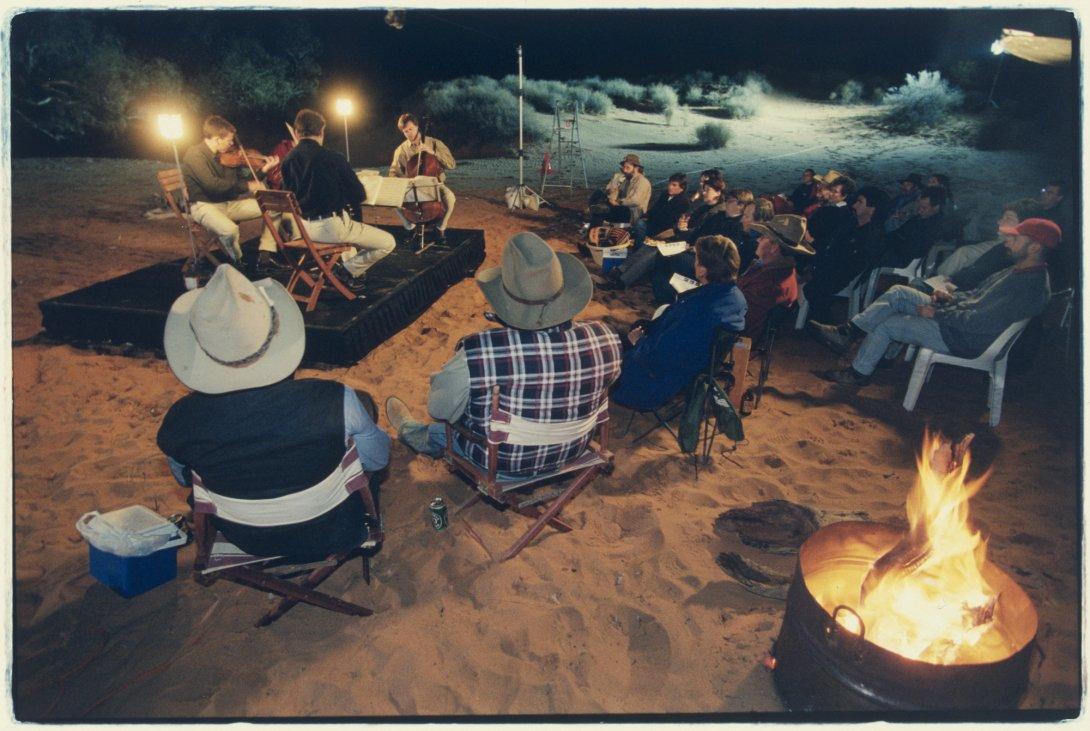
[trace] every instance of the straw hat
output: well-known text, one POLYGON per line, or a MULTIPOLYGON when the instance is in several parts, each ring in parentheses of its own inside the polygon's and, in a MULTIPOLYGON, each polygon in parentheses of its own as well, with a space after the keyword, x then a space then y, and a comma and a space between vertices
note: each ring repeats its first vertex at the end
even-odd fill
POLYGON ((755 223, 750 225, 750 230, 769 237, 781 247, 786 253, 801 254, 813 256, 817 253, 811 246, 804 241, 807 231, 807 220, 802 216, 791 214, 781 214, 775 216, 767 223, 755 223))
POLYGON ((302 360, 305 343, 303 318, 298 306, 283 286, 271 278, 252 282, 230 265, 221 264, 205 287, 186 292, 175 300, 168 314, 164 334, 164 346, 168 364, 177 378, 191 389, 211 395, 270 385, 291 375, 302 360))
POLYGON ((518 329, 535 330, 548 328, 570 320, 587 306, 593 293, 593 285, 586 267, 571 254, 554 252, 544 240, 531 232, 521 232, 514 235, 506 242, 500 266, 487 269, 477 273, 477 283, 500 319, 518 329))
POLYGON ((835 170, 830 169, 824 176, 815 176, 814 179, 825 184, 830 184, 840 177, 844 177, 849 177, 835 170))

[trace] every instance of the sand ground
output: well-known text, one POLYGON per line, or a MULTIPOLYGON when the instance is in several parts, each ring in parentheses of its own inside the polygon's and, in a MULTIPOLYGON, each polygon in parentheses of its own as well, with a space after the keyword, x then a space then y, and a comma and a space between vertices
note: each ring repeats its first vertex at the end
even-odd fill
MULTIPOLYGON (((203 588, 186 579, 193 547, 179 551, 180 579, 132 600, 120 598, 87 575, 86 547, 72 525, 83 512, 143 503, 164 515, 185 510, 185 493, 172 480, 153 439, 165 410, 185 392, 161 359, 98 353, 35 339, 41 323, 36 302, 184 252, 175 224, 141 217, 153 204, 155 161, 15 160, 13 171, 15 701, 21 719, 449 714, 757 712, 783 710, 763 661, 780 627, 784 603, 751 594, 716 566, 715 555, 741 545, 716 536, 711 524, 721 511, 762 499, 785 498, 826 512, 861 513, 871 520, 901 521, 924 425, 976 432, 974 464, 993 469, 989 482, 973 503, 973 514, 989 539, 990 557, 1024 587, 1038 608, 1044 661, 1033 669, 1023 708, 1073 708, 1080 701, 1080 408, 1075 370, 1049 345, 1030 370, 1009 376, 1002 425, 988 429, 983 375, 940 368, 912 414, 900 409, 908 367, 882 371, 875 384, 853 395, 818 379, 812 371, 833 366, 835 357, 798 332, 781 337, 765 402, 745 423, 745 443, 717 442, 712 466, 698 475, 661 432, 635 446, 616 440, 617 470, 598 481, 565 512, 577 531, 544 535, 514 560, 497 565, 468 534, 460 516, 442 533, 427 525, 426 503, 437 495, 456 505, 471 494, 439 464, 396 445, 383 500, 388 537, 368 586, 351 565, 326 582, 330 592, 375 607, 375 616, 356 620, 299 606, 269 629, 250 627, 267 605, 262 594, 226 583, 203 588)), ((760 118, 735 124, 736 146, 717 154, 674 148, 687 138, 680 119, 669 128, 629 111, 583 124, 592 178, 604 180, 626 150, 639 150, 654 181, 674 171, 721 165, 732 182, 766 190, 786 190, 803 167, 853 169, 869 181, 892 185, 906 170, 949 172, 965 193, 958 201, 990 221, 1001 202, 1036 189, 1052 162, 1009 153, 983 153, 935 140, 883 137, 858 125, 857 110, 780 99, 760 118)), ((383 398, 396 393, 423 414, 429 372, 440 368, 459 337, 484 327, 484 298, 471 280, 453 287, 422 317, 352 367, 301 374, 339 380, 383 398)), ((558 190, 549 195, 566 208, 508 213, 500 195, 513 162, 471 160, 451 177, 460 202, 452 225, 486 230, 487 266, 497 264, 504 240, 519 230, 535 230, 559 250, 575 251, 577 195, 558 190)), ((624 327, 650 310, 645 287, 624 294, 598 293, 584 315, 624 327)), ((466 514, 494 556, 523 530, 522 520, 478 505, 466 514)), ((791 558, 770 559, 748 554, 789 571, 791 558)), ((618 427, 629 416, 614 406, 618 427)))

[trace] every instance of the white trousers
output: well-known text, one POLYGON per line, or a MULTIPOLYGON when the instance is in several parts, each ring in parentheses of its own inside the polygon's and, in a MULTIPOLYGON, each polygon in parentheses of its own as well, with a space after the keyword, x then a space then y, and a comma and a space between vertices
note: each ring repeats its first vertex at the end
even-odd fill
MULTIPOLYGON (((223 246, 236 260, 241 260, 242 254, 239 243, 240 233, 238 222, 262 217, 259 207, 254 197, 218 203, 202 202, 191 203, 191 213, 195 221, 218 237, 223 246)), ((267 226, 262 225, 262 230, 258 251, 269 252, 276 252, 277 248, 273 237, 267 226)), ((280 214, 272 214, 274 221, 279 226, 280 214)))
POLYGON ((313 242, 351 244, 356 250, 342 253, 342 261, 346 269, 355 277, 361 276, 374 264, 392 252, 396 244, 394 237, 389 233, 379 228, 361 223, 350 218, 345 212, 319 221, 303 221, 308 233, 313 242))

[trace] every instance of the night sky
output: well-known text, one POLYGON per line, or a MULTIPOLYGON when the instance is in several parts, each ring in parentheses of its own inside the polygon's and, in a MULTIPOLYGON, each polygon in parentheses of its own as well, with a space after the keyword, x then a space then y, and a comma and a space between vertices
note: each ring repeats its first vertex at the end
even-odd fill
MULTIPOLYGON (((401 112, 424 82, 474 74, 499 77, 516 72, 515 45, 524 45, 526 75, 531 78, 575 79, 593 75, 643 82, 654 76, 673 77, 700 69, 718 74, 752 70, 764 73, 779 89, 783 78, 790 80, 792 69, 813 68, 834 69, 865 78, 882 78, 884 83, 900 83, 904 74, 964 59, 991 59, 989 46, 1007 26, 1041 34, 1073 37, 1072 14, 1058 11, 976 10, 946 11, 892 10, 755 10, 457 11, 407 9, 404 29, 396 30, 383 23, 384 10, 146 11, 87 11, 119 34, 129 49, 148 56, 160 55, 164 42, 194 17, 211 13, 226 27, 267 40, 279 40, 272 26, 286 17, 305 23, 323 45, 318 60, 324 72, 315 106, 340 88, 352 89, 368 103, 374 123, 401 112)), ((1017 63, 1009 63, 1000 83, 1018 85, 1017 63)), ((25 15, 13 19, 13 35, 17 40, 25 15)), ((193 60, 166 58, 184 70, 193 60)), ((281 121, 270 119, 270 131, 280 130, 281 121)), ((396 142, 396 130, 387 124, 391 139, 396 142)), ((295 110, 284 110, 285 121, 295 110)))

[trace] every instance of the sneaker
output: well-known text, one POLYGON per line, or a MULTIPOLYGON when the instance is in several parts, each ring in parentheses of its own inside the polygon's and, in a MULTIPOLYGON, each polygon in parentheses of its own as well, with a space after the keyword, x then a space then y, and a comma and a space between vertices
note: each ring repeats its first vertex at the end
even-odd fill
POLYGON ((824 371, 817 373, 822 379, 836 383, 840 385, 851 387, 858 387, 866 385, 870 382, 870 377, 859 373, 853 368, 849 366, 843 369, 824 371))
POLYGON ((814 338, 837 354, 844 354, 850 347, 854 339, 849 325, 834 326, 821 323, 810 319, 807 324, 809 332, 814 338))

